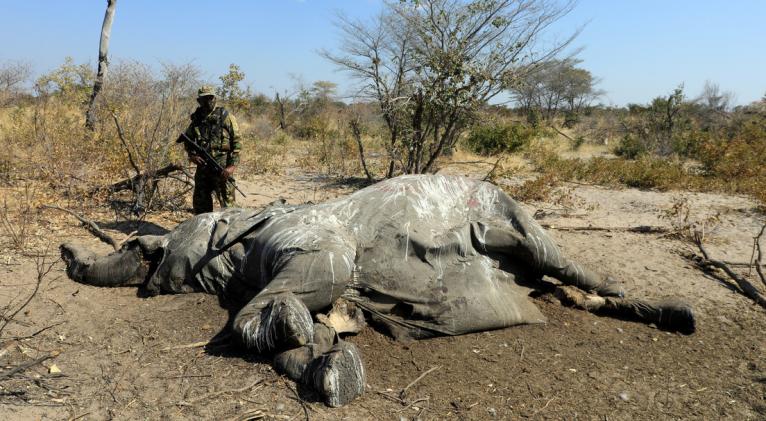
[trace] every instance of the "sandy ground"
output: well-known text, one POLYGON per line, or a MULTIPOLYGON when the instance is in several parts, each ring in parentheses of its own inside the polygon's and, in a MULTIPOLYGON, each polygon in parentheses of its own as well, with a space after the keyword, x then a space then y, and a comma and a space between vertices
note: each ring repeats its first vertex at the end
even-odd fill
MULTIPOLYGON (((765 219, 748 198, 698 193, 666 193, 568 184, 547 203, 527 203, 527 210, 536 214, 568 255, 621 281, 629 295, 653 298, 680 296, 692 304, 698 315, 698 333, 689 336, 667 333, 642 324, 595 316, 539 298, 534 300, 549 318, 549 323, 402 344, 369 328, 351 339, 361 350, 369 378, 365 395, 346 407, 333 409, 313 400, 312 396, 273 371, 268 360, 248 354, 226 342, 204 348, 198 344, 219 334, 229 316, 215 297, 202 294, 141 298, 134 288, 105 289, 76 284, 65 277, 62 263, 55 264, 32 301, 0 334, 0 419, 94 419, 247 419, 262 415, 265 419, 372 420, 489 419, 578 419, 591 420, 654 419, 766 419, 766 313, 726 284, 699 271, 681 254, 690 247, 674 236, 613 231, 575 231, 560 228, 582 227, 679 226, 678 218, 663 218, 663 213, 685 198, 693 221, 717 215, 717 224, 707 227, 707 247, 715 258, 742 263, 750 260, 752 238, 765 219), (20 364, 45 356, 52 358, 6 378, 1 376, 20 364), (400 395, 401 390, 425 372, 425 376, 400 395)), ((282 196, 292 203, 319 202, 353 191, 355 186, 309 174, 294 173, 281 176, 261 176, 240 183, 249 196, 239 204, 258 207, 282 196)), ((34 260, 7 248, 0 250, 0 309, 17 307, 35 288, 36 270, 34 260)), ((37 233, 51 247, 49 261, 56 259, 59 242, 77 240, 103 252, 110 250, 76 226, 74 219, 53 218, 53 211, 44 211, 37 233)), ((188 215, 178 213, 155 217, 144 229, 168 230, 188 215)), ((93 214, 116 238, 123 238, 132 228, 110 223, 111 214, 93 214)))

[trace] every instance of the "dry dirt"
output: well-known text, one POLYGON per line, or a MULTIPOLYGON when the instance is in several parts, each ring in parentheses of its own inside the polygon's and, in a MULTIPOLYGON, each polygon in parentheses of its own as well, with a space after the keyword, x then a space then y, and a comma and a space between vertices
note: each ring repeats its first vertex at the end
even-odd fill
MULTIPOLYGON (((56 356, 0 381, 0 419, 120 419, 246 419, 245 414, 273 419, 355 420, 506 419, 766 419, 766 313, 726 284, 695 269, 679 252, 689 248, 681 239, 659 234, 638 234, 619 231, 572 231, 561 227, 624 227, 640 225, 671 227, 679 218, 660 218, 664 210, 686 197, 694 221, 718 214, 718 226, 707 234, 709 252, 716 258, 738 262, 749 262, 753 236, 765 219, 747 198, 710 194, 615 190, 571 184, 560 190, 549 203, 527 204, 528 210, 553 227, 550 232, 568 255, 621 281, 630 295, 651 298, 681 296, 693 305, 698 315, 698 332, 689 336, 667 333, 646 325, 600 317, 536 298, 536 302, 549 319, 549 323, 402 344, 369 328, 350 340, 359 347, 366 365, 368 386, 365 395, 344 408, 330 409, 272 370, 268 360, 254 356, 224 342, 205 348, 195 345, 219 335, 229 316, 215 297, 202 294, 141 298, 134 288, 104 289, 77 284, 67 279, 59 262, 46 277, 31 303, 0 334, 0 376, 23 363, 48 355, 56 356), (425 376, 400 395, 400 391, 425 372, 425 376)), ((239 204, 257 207, 282 196, 292 203, 320 202, 354 190, 354 186, 308 174, 256 177, 240 184, 250 196, 239 204)), ((5 238, 0 251, 0 309, 21 303, 35 287, 35 261, 10 249, 5 238)), ((34 234, 50 245, 49 258, 55 260, 59 242, 77 240, 103 252, 109 251, 67 217, 46 209, 34 234)), ((143 230, 170 229, 189 214, 170 214, 155 218, 143 230)), ((88 213, 122 239, 132 228, 114 223, 109 213, 88 213)))

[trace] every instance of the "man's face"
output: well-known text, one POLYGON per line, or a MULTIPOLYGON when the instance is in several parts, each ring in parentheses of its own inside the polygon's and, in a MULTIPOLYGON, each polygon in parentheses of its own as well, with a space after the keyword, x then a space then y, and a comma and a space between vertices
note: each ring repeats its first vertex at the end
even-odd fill
POLYGON ((197 99, 198 103, 199 103, 201 108, 208 111, 212 111, 214 109, 216 102, 216 97, 211 95, 207 95, 209 96, 204 96, 197 99))

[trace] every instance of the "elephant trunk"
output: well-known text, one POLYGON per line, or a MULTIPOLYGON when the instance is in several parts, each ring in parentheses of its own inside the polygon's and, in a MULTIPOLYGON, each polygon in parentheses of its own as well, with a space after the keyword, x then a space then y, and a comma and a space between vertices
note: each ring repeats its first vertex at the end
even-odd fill
POLYGON ((148 263, 144 260, 142 251, 137 242, 130 242, 120 249, 106 256, 98 256, 83 247, 67 243, 60 245, 61 256, 67 267, 67 275, 74 281, 90 285, 106 287, 112 287, 139 284, 143 282, 148 272, 148 263))

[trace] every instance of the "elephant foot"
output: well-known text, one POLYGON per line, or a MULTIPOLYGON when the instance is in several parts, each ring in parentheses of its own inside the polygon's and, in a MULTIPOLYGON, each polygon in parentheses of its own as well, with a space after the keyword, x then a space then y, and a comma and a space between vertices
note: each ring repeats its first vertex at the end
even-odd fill
POLYGON ((277 371, 286 375, 291 379, 295 381, 301 381, 306 368, 314 359, 330 350, 336 342, 336 334, 334 330, 320 323, 315 323, 314 328, 313 339, 311 343, 297 348, 287 350, 276 355, 273 362, 274 367, 277 371))
POLYGON ((314 335, 314 327, 312 318, 309 311, 303 302, 291 294, 285 294, 274 297, 257 315, 238 315, 235 324, 235 329, 240 330, 242 339, 248 348, 255 349, 258 353, 265 354, 301 347, 311 342, 314 335))
POLYGON ((326 405, 333 407, 339 407, 347 404, 363 394, 365 385, 365 374, 360 355, 356 347, 351 342, 339 341, 326 353, 312 360, 303 375, 303 383, 311 388, 319 395, 326 405))
POLYGON ((658 303, 635 299, 623 299, 607 298, 606 304, 603 308, 603 312, 621 317, 626 317, 640 320, 646 323, 654 323, 658 328, 688 334, 694 333, 696 329, 696 323, 692 308, 687 304, 675 299, 666 300, 658 303))
POLYGON ((365 374, 360 355, 356 347, 352 344, 339 339, 332 328, 319 324, 315 324, 314 342, 310 344, 283 352, 277 355, 274 360, 274 366, 276 370, 286 375, 291 379, 302 384, 315 392, 326 405, 333 407, 342 406, 352 401, 363 393, 365 382, 365 374))
POLYGON ((604 297, 616 297, 623 298, 625 295, 624 289, 622 287, 616 280, 609 276, 607 276, 604 281, 595 291, 599 296, 604 297))

